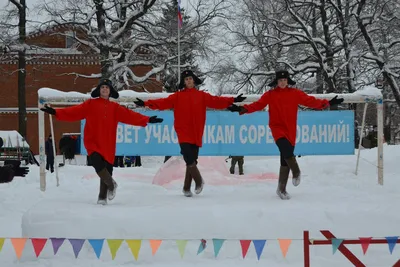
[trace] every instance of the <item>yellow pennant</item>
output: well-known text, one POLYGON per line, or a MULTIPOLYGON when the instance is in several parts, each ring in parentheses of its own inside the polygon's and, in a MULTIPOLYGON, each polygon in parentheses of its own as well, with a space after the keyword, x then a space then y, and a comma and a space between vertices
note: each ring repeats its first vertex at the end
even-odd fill
POLYGON ((1 251, 5 241, 5 238, 0 238, 0 253, 1 251))
POLYGON ((116 254, 121 245, 124 240, 122 239, 107 239, 108 246, 109 246, 112 257, 112 260, 114 260, 116 256, 116 254))
POLYGON ((183 258, 185 251, 186 246, 187 244, 187 240, 177 240, 176 243, 178 247, 181 257, 182 258, 183 258))
POLYGON ((141 240, 126 240, 126 242, 128 245, 136 261, 137 260, 138 260, 139 253, 141 246, 141 240))

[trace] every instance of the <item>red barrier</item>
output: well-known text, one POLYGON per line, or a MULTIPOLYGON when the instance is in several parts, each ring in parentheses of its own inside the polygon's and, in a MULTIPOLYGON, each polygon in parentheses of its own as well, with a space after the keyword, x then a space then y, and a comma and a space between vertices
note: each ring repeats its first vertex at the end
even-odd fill
MULTIPOLYGON (((304 249, 304 267, 310 267, 310 245, 332 245, 332 239, 336 238, 330 231, 326 230, 319 231, 328 239, 326 240, 316 240, 314 239, 310 240, 309 235, 309 231, 303 231, 304 249)), ((344 239, 342 243, 339 245, 338 249, 354 266, 359 267, 366 267, 366 265, 359 260, 349 249, 344 246, 347 244, 361 244, 361 239, 344 239)), ((388 243, 386 239, 371 239, 369 243, 372 244, 386 244, 388 243)), ((400 260, 399 260, 391 267, 400 267, 400 260)), ((400 244, 400 238, 395 242, 400 244)))

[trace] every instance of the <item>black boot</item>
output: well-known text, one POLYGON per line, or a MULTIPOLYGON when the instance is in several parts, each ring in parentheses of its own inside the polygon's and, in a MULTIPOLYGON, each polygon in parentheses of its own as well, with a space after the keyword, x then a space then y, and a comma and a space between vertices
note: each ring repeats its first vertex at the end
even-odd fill
POLYGON ((288 166, 280 166, 279 176, 278 187, 276 192, 279 197, 284 200, 290 199, 290 195, 289 194, 286 190, 286 187, 289 175, 290 169, 288 166))
POLYGON ((116 182, 115 182, 110 174, 106 168, 104 168, 99 172, 97 173, 100 178, 103 182, 103 183, 107 185, 107 194, 108 200, 111 200, 115 198, 117 186, 116 182))
POLYGON ((196 194, 200 194, 202 192, 204 184, 204 181, 197 167, 196 163, 193 164, 188 166, 189 172, 191 176, 195 182, 195 192, 196 194))
POLYGON ((290 169, 292 172, 292 182, 294 186, 298 186, 300 184, 301 178, 301 172, 296 159, 294 156, 285 160, 290 168, 290 169))
POLYGON ((191 197, 193 195, 191 191, 191 188, 192 178, 190 174, 189 169, 190 168, 186 167, 185 180, 184 179, 183 194, 187 197, 191 197))

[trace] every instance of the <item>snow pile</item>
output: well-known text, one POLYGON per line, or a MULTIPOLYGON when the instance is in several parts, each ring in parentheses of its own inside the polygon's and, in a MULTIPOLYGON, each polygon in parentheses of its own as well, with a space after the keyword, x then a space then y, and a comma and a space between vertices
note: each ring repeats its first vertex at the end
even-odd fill
MULTIPOLYGON (((212 185, 211 181, 223 180, 229 165, 218 158, 212 168, 217 168, 212 177, 205 177, 206 185, 202 194, 188 199, 181 194, 182 183, 178 181, 167 183, 165 187, 154 184, 153 180, 162 164, 164 157, 142 157, 142 167, 128 168, 115 168, 114 176, 119 185, 117 197, 106 206, 96 205, 99 184, 99 180, 83 178, 94 174, 93 167, 69 165, 60 168, 60 187, 56 187, 55 174, 48 174, 47 180, 48 190, 44 193, 39 190, 39 168, 32 165, 30 174, 24 178, 16 178, 12 183, 0 185, 0 238, 7 238, 0 253, 2 266, 48 267, 125 266, 133 265, 167 267, 200 266, 222 267, 289 266, 303 266, 303 230, 309 230, 312 239, 325 239, 318 231, 327 229, 339 238, 349 238, 370 237, 381 238, 398 235, 398 224, 400 217, 398 210, 400 181, 398 177, 398 158, 400 154, 400 146, 390 146, 384 145, 384 186, 377 185, 376 158, 376 149, 362 150, 358 176, 354 175, 356 156, 304 156, 298 159, 303 175, 303 180, 299 187, 294 187, 289 179, 287 191, 293 196, 290 201, 282 201, 275 194, 277 180, 260 180, 256 183, 222 185, 212 185), (20 237, 66 238, 55 256, 51 240, 47 241, 40 255, 37 259, 30 239, 24 246, 21 259, 17 261, 15 250, 9 238, 20 237), (142 240, 136 263, 126 239, 142 240), (88 239, 106 239, 97 260, 96 254, 88 239), (245 259, 242 258, 241 239, 246 240, 262 240, 257 243, 251 243, 245 259), (282 253, 278 239, 286 239, 291 241, 285 258, 282 253), (258 260, 255 246, 263 240, 267 240, 258 260), (151 240, 162 240, 161 244, 153 256, 151 240), (212 238, 222 242, 216 258, 212 238), (207 240, 205 250, 197 255, 201 239, 207 240), (76 243, 82 241, 82 248, 77 248, 76 243), (77 254, 76 260, 73 245, 77 254)), ((345 245, 367 266, 392 266, 400 257, 400 250, 397 244, 391 253, 388 244, 371 244, 365 256, 360 245, 345 245)), ((311 265, 324 267, 353 266, 339 251, 332 253, 332 245, 320 246, 311 246, 311 265)), ((279 157, 245 157, 245 175, 279 172, 279 157)), ((199 166, 207 172, 204 165, 208 158, 199 157, 199 166)), ((177 160, 165 165, 166 169, 172 168, 174 162, 180 167, 181 162, 177 160)), ((232 175, 232 179, 243 179, 232 175)))
POLYGON ((379 89, 373 86, 366 86, 361 89, 353 93, 355 95, 359 95, 373 97, 380 97, 380 99, 383 95, 382 94, 382 90, 379 89))
POLYGON ((12 131, 0 131, 0 138, 4 139, 3 140, 3 148, 13 148, 22 147, 29 148, 29 145, 21 135, 15 130, 10 130, 12 131))

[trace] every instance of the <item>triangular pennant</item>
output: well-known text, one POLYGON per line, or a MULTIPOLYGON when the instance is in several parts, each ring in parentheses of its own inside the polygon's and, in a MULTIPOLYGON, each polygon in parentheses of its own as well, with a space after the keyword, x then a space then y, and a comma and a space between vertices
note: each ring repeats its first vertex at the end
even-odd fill
POLYGON ((245 258, 247 254, 249 247, 251 243, 251 240, 240 240, 241 247, 242 251, 242 257, 245 258))
POLYGON ((314 239, 310 239, 309 241, 313 246, 314 242, 314 239))
POLYGON ((73 249, 74 254, 76 258, 77 258, 80 252, 85 241, 85 239, 68 239, 73 249))
POLYGON ((139 253, 141 246, 142 240, 126 240, 126 242, 128 245, 136 261, 137 260, 138 260, 139 253))
POLYGON ((340 239, 332 238, 331 242, 332 242, 333 255, 334 254, 335 254, 336 251, 343 241, 343 239, 340 239))
POLYGON ((100 259, 101 254, 104 242, 104 239, 88 239, 89 244, 91 245, 98 259, 100 259))
POLYGON ((387 241, 389 248, 391 255, 393 251, 399 237, 400 236, 388 236, 390 237, 385 237, 387 241))
POLYGON ((365 255, 372 239, 372 237, 360 237, 359 240, 360 238, 360 242, 363 252, 364 256, 365 255))
POLYGON ((185 252, 185 248, 187 244, 187 240, 176 240, 176 243, 178 247, 179 253, 180 251, 181 258, 183 258, 185 252))
POLYGON ((197 253, 197 255, 198 255, 205 250, 206 246, 206 240, 202 239, 201 240, 197 253))
POLYGON ((56 255, 59 249, 63 243, 65 239, 66 238, 50 238, 50 239, 52 243, 54 254, 55 255, 56 255))
POLYGON ((20 259, 22 255, 22 252, 25 246, 27 239, 28 238, 11 238, 11 241, 15 251, 17 258, 20 259))
POLYGON ((213 240, 214 252, 215 257, 217 257, 222 246, 225 240, 226 239, 211 239, 213 240))
POLYGON ((156 253, 162 242, 162 240, 149 240, 150 246, 152 250, 152 255, 154 256, 156 253))
POLYGON ((122 239, 109 239, 107 240, 110 251, 112 256, 112 260, 114 260, 116 256, 116 254, 121 245, 124 240, 122 239))
POLYGON ((281 250, 284 257, 285 258, 289 247, 292 241, 291 239, 278 239, 281 250))
POLYGON ((257 255, 258 260, 259 260, 263 250, 266 243, 266 240, 253 240, 253 242, 257 255))
POLYGON ((31 240, 36 256, 36 257, 40 257, 39 256, 43 249, 47 241, 47 239, 43 238, 32 238, 31 240))
POLYGON ((0 238, 0 253, 1 251, 5 241, 5 238, 0 238))

